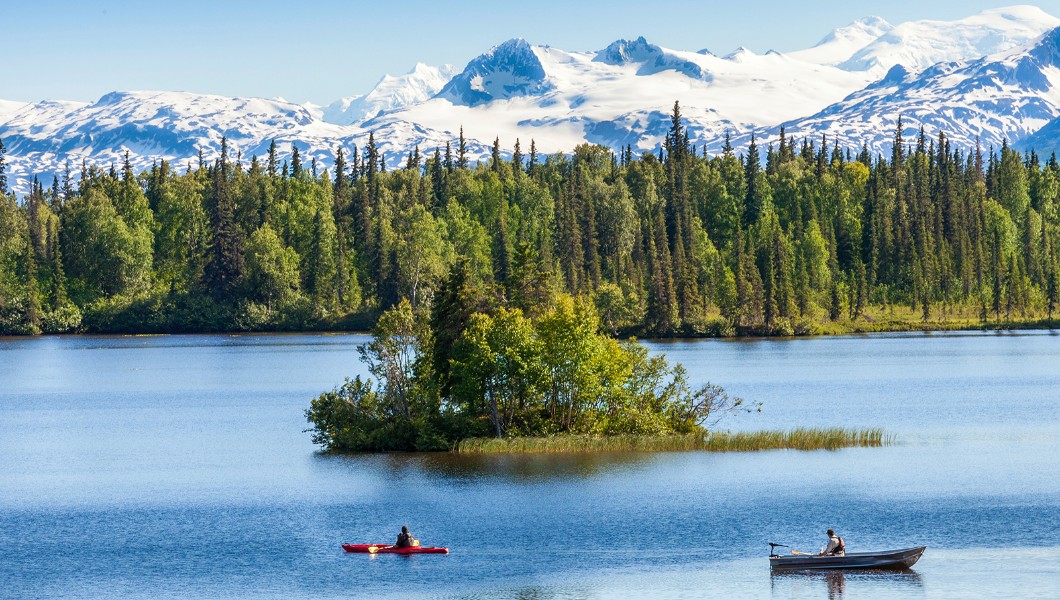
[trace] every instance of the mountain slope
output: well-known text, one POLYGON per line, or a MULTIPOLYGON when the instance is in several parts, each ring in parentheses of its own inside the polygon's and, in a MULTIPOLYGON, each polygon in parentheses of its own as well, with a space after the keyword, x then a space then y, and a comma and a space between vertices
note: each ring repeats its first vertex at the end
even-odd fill
POLYGON ((632 41, 619 40, 599 52, 569 52, 545 46, 533 46, 522 40, 509 40, 471 61, 434 99, 384 115, 384 120, 418 123, 432 129, 447 129, 463 126, 468 136, 488 141, 498 136, 509 145, 517 138, 535 138, 540 151, 567 151, 585 141, 616 147, 630 145, 648 151, 660 143, 675 99, 679 100, 692 134, 698 138, 721 136, 727 130, 742 131, 812 113, 862 87, 870 81, 867 75, 800 61, 775 53, 756 55, 746 49, 722 58, 712 55, 666 49, 640 38, 632 41))
MULTIPOLYGON (((955 143, 967 149, 978 141, 984 146, 1000 146, 1004 139, 1017 144, 1060 115, 1060 27, 1020 48, 972 61, 941 63, 915 74, 900 66, 894 66, 885 78, 807 118, 793 120, 784 124, 789 135, 817 138, 826 133, 830 139, 838 138, 841 145, 859 146, 865 141, 876 153, 889 151, 898 116, 902 117, 906 135, 913 136, 922 125, 932 137, 942 130, 955 143)), ((772 136, 778 134, 779 126, 758 131, 758 136, 772 136)))
POLYGON ((953 21, 922 20, 899 24, 853 54, 838 66, 847 70, 868 71, 881 76, 895 65, 902 65, 912 71, 917 71, 938 63, 965 60, 1004 51, 1026 43, 1060 25, 1060 20, 1033 6, 1014 6, 987 10, 969 17, 953 21))
MULTIPOLYGON (((308 164, 314 157, 321 162, 321 169, 332 164, 335 149, 342 146, 347 153, 366 144, 370 130, 375 133, 378 146, 391 165, 402 163, 407 151, 415 146, 433 147, 453 138, 451 133, 431 130, 411 123, 379 123, 370 128, 337 125, 321 121, 306 107, 281 101, 252 98, 238 98, 181 92, 111 92, 92 104, 43 102, 27 106, 0 123, 0 135, 9 151, 8 164, 13 188, 24 191, 35 174, 46 181, 62 172, 67 161, 76 167, 83 159, 103 166, 120 163, 128 150, 133 167, 142 170, 161 158, 183 165, 196 158, 201 148, 207 160, 219 155, 221 138, 227 137, 232 154, 241 153, 247 163, 252 155, 265 156, 273 139, 285 157, 296 143, 308 164)), ((473 156, 487 156, 488 147, 472 139, 473 156)))
POLYGON ((436 95, 456 73, 455 67, 448 65, 434 67, 418 62, 415 67, 406 74, 398 76, 385 75, 368 94, 343 98, 332 103, 322 109, 320 117, 326 122, 341 125, 349 125, 375 117, 382 113, 412 105, 426 100, 436 95))
POLYGON ((850 59, 853 55, 893 29, 892 25, 882 18, 873 16, 860 19, 851 24, 834 30, 822 39, 813 47, 803 50, 785 53, 790 57, 800 60, 817 64, 836 66, 850 59))

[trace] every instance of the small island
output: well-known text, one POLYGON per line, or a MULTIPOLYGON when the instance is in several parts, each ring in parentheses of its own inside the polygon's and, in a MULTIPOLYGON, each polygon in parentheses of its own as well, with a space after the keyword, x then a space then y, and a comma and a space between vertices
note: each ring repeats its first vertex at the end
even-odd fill
POLYGON ((314 442, 331 451, 454 451, 468 453, 525 453, 587 451, 759 450, 780 448, 833 449, 848 446, 879 446, 891 441, 881 430, 810 429, 734 434, 712 430, 723 416, 762 409, 760 405, 728 394, 720 385, 691 386, 684 367, 653 355, 634 339, 621 341, 601 332, 601 321, 591 300, 548 291, 533 259, 523 263, 524 294, 509 300, 475 289, 464 261, 456 262, 430 309, 417 308, 407 299, 380 315, 372 341, 358 348, 371 377, 349 379, 341 386, 314 399, 306 412, 314 442))

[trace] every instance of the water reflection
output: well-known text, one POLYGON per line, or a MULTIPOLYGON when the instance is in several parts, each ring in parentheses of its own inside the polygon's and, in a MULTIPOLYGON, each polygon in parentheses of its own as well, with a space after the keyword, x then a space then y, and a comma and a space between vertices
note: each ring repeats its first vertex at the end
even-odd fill
POLYGON ((810 587, 814 590, 820 589, 825 592, 823 596, 829 600, 844 600, 848 585, 860 596, 872 596, 872 589, 886 588, 890 591, 902 591, 911 592, 924 589, 921 575, 912 569, 895 570, 793 571, 771 571, 771 588, 774 597, 789 597, 794 589, 810 587))
POLYGON ((417 454, 411 453, 393 453, 381 455, 365 454, 317 454, 318 459, 348 466, 353 471, 360 472, 366 468, 379 471, 388 478, 399 478, 418 475, 428 478, 459 482, 490 480, 521 482, 536 482, 556 480, 584 479, 602 475, 624 474, 649 467, 666 457, 666 453, 632 452, 612 452, 608 453, 577 453, 510 455, 465 455, 450 453, 417 454))

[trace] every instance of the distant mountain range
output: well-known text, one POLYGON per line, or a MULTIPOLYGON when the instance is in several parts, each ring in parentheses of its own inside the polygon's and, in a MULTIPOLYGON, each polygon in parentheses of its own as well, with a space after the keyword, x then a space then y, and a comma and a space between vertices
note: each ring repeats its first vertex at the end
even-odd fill
POLYGON ((525 150, 533 138, 540 152, 568 151, 585 142, 653 152, 663 140, 674 100, 680 101, 692 142, 718 153, 728 132, 740 148, 755 134, 765 143, 775 139, 781 126, 796 137, 825 135, 847 146, 866 144, 875 152, 888 152, 899 114, 911 137, 923 125, 932 137, 940 130, 960 145, 999 146, 1004 138, 1017 146, 1049 151, 1060 144, 1060 20, 1031 5, 989 10, 957 21, 915 21, 894 25, 872 16, 833 31, 812 48, 786 53, 757 54, 743 47, 721 57, 709 51, 670 50, 643 39, 618 40, 598 52, 572 52, 511 39, 472 59, 462 70, 418 64, 407 75, 384 77, 369 93, 342 98, 326 106, 298 105, 278 99, 238 98, 180 92, 111 92, 93 103, 46 101, 30 104, 0 100, 0 138, 5 142, 11 187, 24 194, 34 174, 48 182, 70 162, 76 173, 82 160, 104 165, 120 162, 127 150, 136 169, 163 158, 181 166, 196 158, 201 148, 207 159, 217 155, 223 135, 247 162, 251 155, 263 155, 272 139, 286 154, 292 145, 330 167, 336 147, 363 147, 372 132, 390 166, 401 164, 414 147, 429 153, 455 139, 463 127, 472 159, 486 158, 495 136, 507 150, 519 137, 525 150))

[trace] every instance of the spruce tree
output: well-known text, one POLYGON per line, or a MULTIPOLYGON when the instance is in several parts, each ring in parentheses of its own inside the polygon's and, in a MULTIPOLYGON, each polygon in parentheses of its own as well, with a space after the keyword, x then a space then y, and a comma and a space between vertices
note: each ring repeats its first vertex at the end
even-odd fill
POLYGON ((467 169, 468 165, 467 148, 467 144, 464 135, 463 127, 461 125, 460 130, 458 143, 457 162, 457 167, 461 169, 467 169))
POLYGON ((521 151, 519 138, 516 139, 512 158, 512 169, 514 173, 520 172, 523 168, 523 157, 521 151))
POLYGON ((499 137, 496 137, 492 147, 491 158, 491 170, 496 173, 499 173, 501 168, 501 157, 500 152, 499 137))
POLYGON ((9 193, 8 183, 6 171, 6 158, 5 160, 6 150, 1 137, 0 139, 0 197, 5 196, 9 193))
POLYGON ((754 134, 752 134, 744 167, 746 192, 742 217, 742 224, 744 228, 749 227, 757 221, 762 208, 759 187, 760 158, 756 143, 754 134))
POLYGON ((296 145, 292 142, 291 159, 291 177, 295 179, 301 179, 303 172, 303 168, 299 151, 296 145))
POLYGON ((235 218, 235 203, 230 189, 229 168, 226 138, 222 138, 221 155, 217 166, 213 171, 212 185, 213 199, 213 209, 211 217, 212 235, 209 260, 204 273, 206 286, 218 301, 230 301, 242 275, 244 262, 243 249, 243 234, 235 218))

